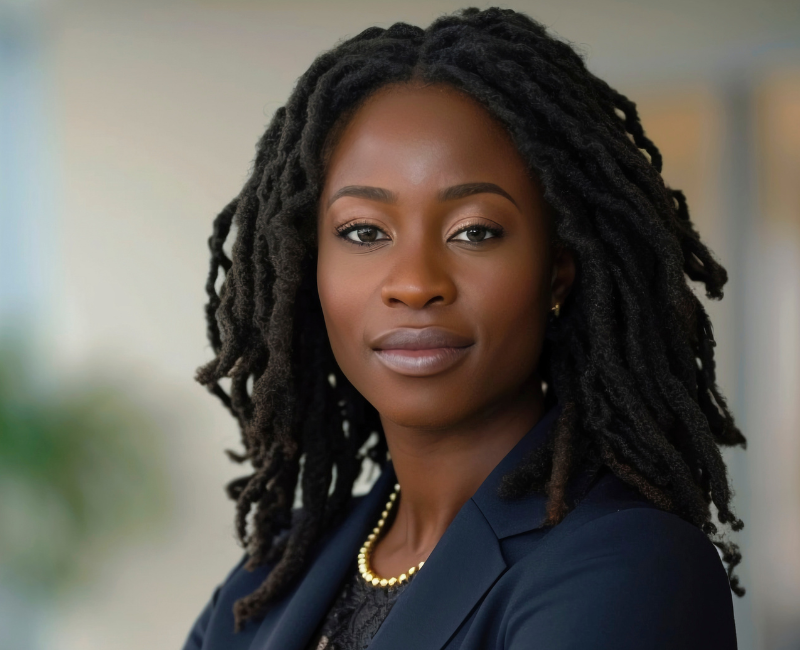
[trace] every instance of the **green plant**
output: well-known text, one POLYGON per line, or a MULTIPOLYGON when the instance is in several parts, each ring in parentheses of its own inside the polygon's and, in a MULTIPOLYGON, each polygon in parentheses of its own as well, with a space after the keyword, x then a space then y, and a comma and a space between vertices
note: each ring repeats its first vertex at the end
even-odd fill
POLYGON ((54 593, 84 575, 91 557, 164 514, 165 480, 159 465, 158 436, 153 423, 119 388, 88 381, 61 383, 53 390, 36 381, 28 370, 26 353, 7 345, 0 347, 0 582, 36 592, 54 593))

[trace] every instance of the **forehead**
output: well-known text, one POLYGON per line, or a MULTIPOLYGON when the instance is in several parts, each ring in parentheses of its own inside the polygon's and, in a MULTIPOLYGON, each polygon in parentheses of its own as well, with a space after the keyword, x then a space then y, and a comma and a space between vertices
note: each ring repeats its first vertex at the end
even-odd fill
POLYGON ((506 131, 476 100, 448 86, 403 84, 383 88, 367 100, 355 113, 341 132, 327 164, 326 188, 355 183, 367 183, 372 177, 389 175, 416 185, 436 180, 441 182, 514 180, 521 182, 528 179, 528 169, 506 131))

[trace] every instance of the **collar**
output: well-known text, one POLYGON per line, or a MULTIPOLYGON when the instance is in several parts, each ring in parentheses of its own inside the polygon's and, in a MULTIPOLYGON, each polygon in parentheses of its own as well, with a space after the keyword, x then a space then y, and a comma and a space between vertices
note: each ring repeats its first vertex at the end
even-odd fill
POLYGON ((483 482, 471 499, 477 505, 499 539, 507 537, 541 527, 546 514, 546 501, 542 494, 533 494, 523 498, 511 500, 502 500, 497 494, 504 476, 525 460, 528 455, 544 443, 551 428, 561 410, 560 404, 550 408, 500 462, 483 482))

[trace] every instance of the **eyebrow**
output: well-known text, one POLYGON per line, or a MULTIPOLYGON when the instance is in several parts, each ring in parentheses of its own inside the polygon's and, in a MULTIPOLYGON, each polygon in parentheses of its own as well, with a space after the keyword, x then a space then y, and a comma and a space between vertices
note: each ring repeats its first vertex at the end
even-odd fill
MULTIPOLYGON (((473 182, 452 186, 442 190, 436 195, 439 201, 446 201, 462 199, 476 194, 489 193, 500 195, 512 202, 515 206, 520 207, 510 194, 496 184, 487 182, 473 182)), ((328 202, 327 207, 331 206, 333 202, 342 197, 347 196, 366 199, 390 204, 397 202, 397 194, 385 188, 370 186, 351 185, 342 187, 333 194, 328 202)))
POLYGON ((397 195, 389 190, 382 188, 370 186, 361 186, 352 185, 345 186, 336 191, 331 197, 328 202, 327 207, 330 207, 333 202, 342 197, 347 196, 366 199, 386 203, 396 203, 397 199, 397 195))
POLYGON ((515 206, 519 207, 517 203, 509 193, 496 184, 487 182, 474 182, 449 187, 439 192, 438 197, 440 201, 456 200, 477 194, 486 193, 492 193, 502 196, 512 202, 515 206))

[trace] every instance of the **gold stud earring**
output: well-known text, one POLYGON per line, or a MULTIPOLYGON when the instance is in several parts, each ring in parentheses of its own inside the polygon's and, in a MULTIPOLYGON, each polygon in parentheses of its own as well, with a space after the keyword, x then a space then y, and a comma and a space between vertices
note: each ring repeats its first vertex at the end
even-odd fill
POLYGON ((555 317, 558 318, 560 314, 560 303, 557 303, 553 308, 552 306, 551 310, 554 314, 555 317))

